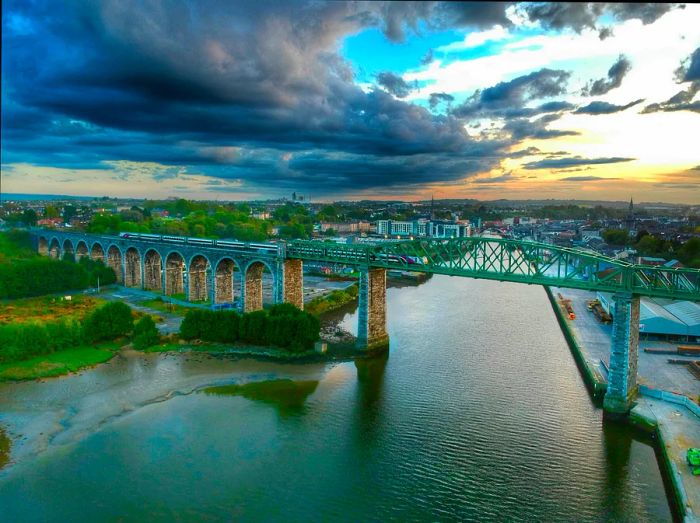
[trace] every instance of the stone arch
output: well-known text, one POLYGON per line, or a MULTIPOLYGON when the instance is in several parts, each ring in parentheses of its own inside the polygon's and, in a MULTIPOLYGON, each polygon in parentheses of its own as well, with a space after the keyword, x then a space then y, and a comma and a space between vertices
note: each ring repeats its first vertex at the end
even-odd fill
POLYGON ((91 247, 90 256, 92 260, 99 261, 105 261, 105 254, 104 250, 102 246, 99 242, 95 242, 91 247))
MULTIPOLYGON (((248 263, 244 272, 244 299, 243 308, 244 312, 249 312, 262 309, 264 302, 264 292, 263 283, 264 273, 267 272, 274 278, 274 272, 267 262, 260 260, 255 260, 248 263)), ((274 285, 274 281, 271 283, 274 285)))
POLYGON ((49 254, 49 245, 47 239, 44 237, 39 237, 38 242, 38 251, 40 255, 48 256, 49 254))
POLYGON ((214 301, 216 304, 223 303, 233 303, 236 296, 240 294, 240 276, 236 277, 236 273, 240 273, 240 269, 236 261, 231 258, 222 258, 216 266, 214 281, 214 301))
POLYGON ((107 254, 107 265, 115 271, 116 279, 117 283, 123 283, 123 266, 122 253, 120 249, 115 245, 111 245, 108 249, 107 254))
POLYGON ((72 242, 70 239, 66 238, 63 243, 63 244, 62 258, 69 257, 73 257, 74 259, 74 247, 72 242))
POLYGON ((53 237, 49 245, 49 256, 56 259, 60 258, 61 254, 61 249, 60 244, 57 238, 53 237))
POLYGON ((165 267, 165 295, 181 294, 184 292, 185 259, 178 251, 172 251, 166 256, 165 267))
POLYGON ((162 268, 163 270, 162 258, 159 252, 154 249, 149 249, 144 256, 144 289, 161 291, 163 290, 162 277, 162 268))
POLYGON ((124 267, 125 271, 124 280, 125 286, 141 288, 143 286, 142 277, 142 267, 141 256, 138 250, 134 247, 129 247, 126 251, 124 257, 124 267))
POLYGON ((75 256, 78 261, 82 258, 84 257, 88 257, 89 253, 88 252, 88 248, 86 242, 82 240, 81 240, 77 243, 76 247, 76 251, 75 256))
POLYGON ((210 283, 211 265, 207 257, 201 254, 196 254, 191 259, 188 268, 188 277, 189 289, 188 297, 189 301, 207 301, 210 295, 211 287, 210 283))

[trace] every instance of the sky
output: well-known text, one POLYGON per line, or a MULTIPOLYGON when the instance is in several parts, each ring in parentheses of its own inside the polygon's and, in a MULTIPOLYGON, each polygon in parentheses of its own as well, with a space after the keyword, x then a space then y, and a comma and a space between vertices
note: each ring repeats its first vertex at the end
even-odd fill
POLYGON ((301 193, 313 201, 361 199, 417 200, 430 198, 626 200, 700 204, 700 5, 598 3, 255 1, 8 0, 2 3, 2 192, 159 198, 176 197, 215 200, 269 199, 301 193))

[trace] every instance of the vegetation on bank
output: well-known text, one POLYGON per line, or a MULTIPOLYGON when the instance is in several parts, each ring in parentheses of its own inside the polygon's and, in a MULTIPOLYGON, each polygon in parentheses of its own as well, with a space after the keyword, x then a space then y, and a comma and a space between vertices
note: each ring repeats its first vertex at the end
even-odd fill
POLYGON ((159 341, 158 333, 152 318, 144 315, 134 327, 134 315, 129 306, 121 302, 108 302, 86 315, 82 321, 75 319, 62 319, 55 321, 12 323, 0 326, 0 379, 27 379, 57 375, 108 360, 112 357, 116 348, 122 345, 118 340, 125 341, 133 330, 134 342, 141 348, 145 348, 159 341))
POLYGON ((98 281, 102 286, 116 282, 114 271, 102 262, 83 257, 77 264, 71 259, 57 260, 40 256, 32 250, 29 234, 25 231, 12 231, 0 234, 0 299, 12 299, 38 296, 70 290, 78 290, 96 286, 98 281))
POLYGON ((359 286, 355 283, 344 290, 334 290, 328 295, 315 298, 304 306, 306 312, 318 316, 324 313, 341 308, 345 305, 352 302, 357 299, 359 286))
POLYGON ((74 348, 17 362, 0 364, 0 380, 26 380, 58 376, 71 372, 75 372, 85 367, 96 365, 108 361, 114 356, 118 344, 114 342, 107 342, 97 346, 81 347, 74 348))
POLYGON ((216 311, 197 309, 188 311, 180 327, 180 337, 185 340, 200 340, 208 342, 231 343, 241 342, 256 345, 278 347, 292 353, 300 353, 312 349, 314 342, 319 339, 320 323, 316 317, 289 304, 276 304, 269 309, 247 313, 242 315, 234 311, 216 311))
POLYGON ((45 296, 12 300, 8 300, 0 304, 0 325, 10 323, 21 323, 30 321, 49 322, 60 319, 81 321, 93 310, 106 302, 101 299, 81 294, 76 294, 67 299, 63 296, 45 296))

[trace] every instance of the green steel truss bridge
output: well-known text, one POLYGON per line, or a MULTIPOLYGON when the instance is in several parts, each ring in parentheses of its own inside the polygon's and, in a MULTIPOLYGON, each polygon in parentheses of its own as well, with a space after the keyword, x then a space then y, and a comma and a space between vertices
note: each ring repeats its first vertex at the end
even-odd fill
POLYGON ((695 301, 700 301, 700 270, 683 268, 654 267, 629 263, 584 250, 520 240, 480 237, 449 239, 423 239, 375 244, 337 244, 326 242, 297 240, 286 243, 285 258, 351 264, 379 268, 429 273, 598 291, 623 292, 646 296, 695 301))

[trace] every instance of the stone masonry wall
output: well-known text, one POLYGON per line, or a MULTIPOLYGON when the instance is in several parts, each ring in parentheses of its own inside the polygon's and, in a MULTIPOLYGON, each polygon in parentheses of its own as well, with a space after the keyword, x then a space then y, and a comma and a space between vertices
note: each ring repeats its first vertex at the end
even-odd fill
POLYGON ((300 260, 286 260, 284 263, 284 302, 290 303, 303 310, 304 306, 303 293, 303 262, 300 260))
POLYGON ((264 266, 261 262, 256 262, 249 266, 246 272, 245 277, 244 306, 244 312, 250 312, 263 309, 263 294, 262 277, 264 266))

